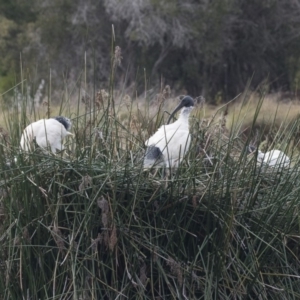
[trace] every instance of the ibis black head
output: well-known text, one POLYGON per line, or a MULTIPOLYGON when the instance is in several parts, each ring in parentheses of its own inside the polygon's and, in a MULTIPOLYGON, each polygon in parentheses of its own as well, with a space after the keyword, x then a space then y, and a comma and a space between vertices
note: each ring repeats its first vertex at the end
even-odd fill
POLYGON ((65 128, 67 131, 71 128, 72 122, 70 121, 71 120, 63 116, 57 116, 55 117, 54 118, 54 119, 61 123, 65 128))
POLYGON ((185 96, 181 101, 179 104, 172 113, 169 118, 167 123, 168 125, 170 121, 177 112, 181 109, 185 107, 187 108, 190 107, 194 107, 194 102, 193 98, 189 96, 185 96))

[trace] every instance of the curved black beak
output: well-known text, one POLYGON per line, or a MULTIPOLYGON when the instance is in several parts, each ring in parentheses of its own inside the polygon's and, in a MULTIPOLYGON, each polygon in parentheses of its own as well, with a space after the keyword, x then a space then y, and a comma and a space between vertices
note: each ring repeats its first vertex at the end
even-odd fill
POLYGON ((171 114, 168 120, 167 124, 169 124, 169 123, 177 111, 179 111, 181 108, 186 107, 194 107, 194 102, 193 98, 189 96, 185 96, 181 101, 180 103, 171 114))
POLYGON ((169 124, 171 120, 174 116, 180 109, 184 107, 184 103, 182 101, 174 110, 171 114, 167 122, 167 124, 169 124))

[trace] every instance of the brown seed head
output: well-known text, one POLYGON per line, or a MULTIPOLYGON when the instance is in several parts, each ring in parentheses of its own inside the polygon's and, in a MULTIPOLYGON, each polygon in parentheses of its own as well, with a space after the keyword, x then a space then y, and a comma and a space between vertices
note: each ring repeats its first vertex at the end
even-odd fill
POLYGON ((116 66, 120 66, 121 65, 121 61, 123 58, 121 55, 121 48, 118 46, 116 46, 115 49, 114 58, 113 65, 114 69, 116 66))
POLYGON ((107 200, 102 196, 101 197, 97 199, 97 203, 98 207, 102 210, 102 212, 108 213, 109 211, 109 205, 107 200))
POLYGON ((169 257, 167 261, 167 265, 169 265, 171 270, 172 274, 176 276, 178 281, 181 287, 183 283, 183 276, 181 268, 179 263, 174 260, 173 258, 169 257))
POLYGON ((82 181, 80 185, 79 186, 79 191, 82 192, 86 189, 92 186, 92 178, 88 175, 82 177, 82 181))

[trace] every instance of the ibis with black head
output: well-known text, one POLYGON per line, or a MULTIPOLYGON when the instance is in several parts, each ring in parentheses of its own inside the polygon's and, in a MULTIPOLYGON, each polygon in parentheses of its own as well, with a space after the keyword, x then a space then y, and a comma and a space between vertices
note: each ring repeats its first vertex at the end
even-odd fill
POLYGON ((149 138, 145 143, 147 147, 144 159, 144 168, 150 168, 154 166, 160 167, 164 166, 169 167, 177 167, 187 152, 190 146, 191 138, 189 128, 189 117, 191 112, 194 107, 194 102, 193 98, 189 96, 185 96, 180 103, 171 114, 166 125, 161 126, 154 135, 149 138), (170 124, 169 124, 173 117, 180 109, 181 111, 178 120, 170 124))
POLYGON ((28 152, 32 149, 33 141, 35 140, 38 146, 44 150, 45 150, 49 147, 54 154, 58 151, 64 150, 63 140, 67 136, 72 136, 73 134, 69 131, 71 127, 72 123, 68 118, 62 116, 58 116, 53 118, 39 120, 28 125, 24 130, 21 137, 20 144, 21 149, 28 152))

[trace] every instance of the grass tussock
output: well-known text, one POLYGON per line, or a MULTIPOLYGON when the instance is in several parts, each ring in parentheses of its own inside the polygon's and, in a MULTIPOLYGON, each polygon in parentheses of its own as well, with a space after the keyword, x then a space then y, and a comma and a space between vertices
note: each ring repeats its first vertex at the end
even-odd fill
POLYGON ((192 147, 182 163, 168 178, 159 170, 156 175, 143 169, 144 142, 167 118, 165 111, 174 106, 167 89, 151 101, 147 98, 137 100, 125 94, 118 101, 114 100, 112 91, 96 93, 94 97, 78 97, 77 110, 71 111, 66 103, 58 113, 72 115, 74 138, 67 139, 65 153, 47 155, 36 148, 34 152, 27 154, 19 152, 19 140, 22 127, 32 117, 27 110, 3 111, 7 126, 6 134, 1 133, 0 154, 0 299, 296 299, 300 297, 299 270, 299 165, 295 137, 298 133, 299 122, 295 113, 288 119, 280 108, 280 126, 271 122, 257 134, 257 126, 270 100, 261 98, 255 103, 244 95, 239 104, 229 104, 210 114, 202 100, 191 118, 192 147), (246 154, 245 147, 255 137, 257 146, 261 147, 269 132, 270 144, 289 154, 292 160, 291 168, 269 169, 257 164, 255 156, 246 154), (250 123, 247 135, 240 124, 250 123))

